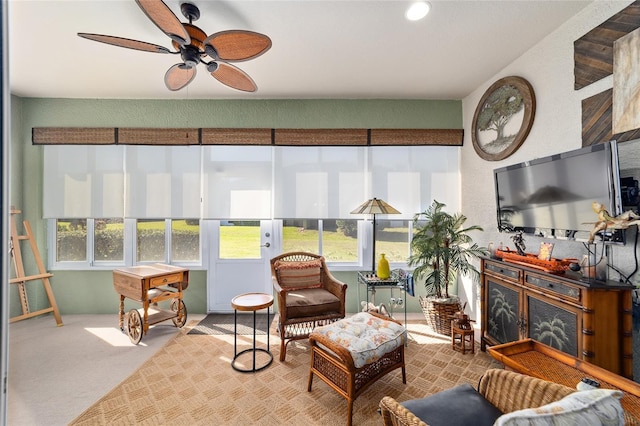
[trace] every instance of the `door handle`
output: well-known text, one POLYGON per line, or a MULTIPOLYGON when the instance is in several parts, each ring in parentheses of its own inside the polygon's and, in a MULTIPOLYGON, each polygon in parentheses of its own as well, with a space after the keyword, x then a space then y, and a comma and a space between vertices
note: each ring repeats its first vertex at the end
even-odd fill
POLYGON ((267 242, 263 245, 260 246, 262 247, 270 248, 268 247, 270 247, 270 243, 268 242, 267 242))

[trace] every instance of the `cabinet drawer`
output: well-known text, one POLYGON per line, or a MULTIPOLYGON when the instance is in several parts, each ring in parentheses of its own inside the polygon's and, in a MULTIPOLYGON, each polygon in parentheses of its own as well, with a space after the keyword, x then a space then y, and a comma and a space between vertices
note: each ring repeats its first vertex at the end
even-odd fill
POLYGON ((580 288, 555 280, 542 276, 531 274, 526 274, 525 279, 525 285, 543 290, 547 293, 556 294, 566 299, 570 299, 576 301, 580 301, 580 288))
POLYGON ((177 283, 178 283, 182 280, 183 274, 180 272, 172 274, 168 274, 163 276, 152 278, 150 281, 150 288, 177 283))
POLYGON ((505 265, 501 263, 496 263, 489 261, 484 260, 484 272, 491 275, 495 277, 501 278, 511 282, 520 283, 522 276, 522 270, 505 265))

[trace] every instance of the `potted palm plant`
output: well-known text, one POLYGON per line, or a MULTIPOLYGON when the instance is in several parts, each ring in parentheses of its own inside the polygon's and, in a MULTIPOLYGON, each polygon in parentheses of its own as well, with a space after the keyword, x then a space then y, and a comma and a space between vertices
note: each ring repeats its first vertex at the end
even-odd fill
POLYGON ((450 296, 449 289, 459 275, 472 275, 475 280, 479 280, 479 271, 470 261, 489 253, 488 249, 473 242, 469 232, 475 230, 482 231, 483 229, 476 225, 465 227, 466 217, 462 213, 451 214, 443 210, 446 205, 435 200, 425 211, 414 215, 415 231, 411 244, 412 252, 408 262, 409 266, 415 267, 413 274, 416 279, 423 279, 428 294, 424 297, 420 296, 420 303, 428 324, 437 333, 447 335, 451 334, 451 320, 455 313, 461 310, 460 301, 457 296, 450 296))

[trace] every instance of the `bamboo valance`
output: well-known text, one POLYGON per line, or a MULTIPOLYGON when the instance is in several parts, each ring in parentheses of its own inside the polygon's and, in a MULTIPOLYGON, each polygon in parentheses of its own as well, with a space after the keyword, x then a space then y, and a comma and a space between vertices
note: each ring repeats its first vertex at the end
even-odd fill
POLYGON ((289 146, 410 146, 433 145, 463 146, 463 129, 280 129, 258 128, 87 128, 65 127, 33 127, 32 132, 32 144, 37 145, 65 145, 69 144, 100 145, 118 144, 127 145, 266 145, 289 146))

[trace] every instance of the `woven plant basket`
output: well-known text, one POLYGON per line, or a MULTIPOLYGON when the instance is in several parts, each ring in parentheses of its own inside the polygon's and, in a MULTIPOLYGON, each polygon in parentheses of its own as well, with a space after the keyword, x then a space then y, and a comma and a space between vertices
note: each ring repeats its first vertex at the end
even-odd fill
POLYGON ((427 297, 419 296, 420 305, 426 320, 427 324, 434 332, 442 335, 451 336, 451 322, 455 313, 462 310, 460 301, 457 297, 453 297, 448 301, 444 302, 434 297, 425 296, 427 297))

